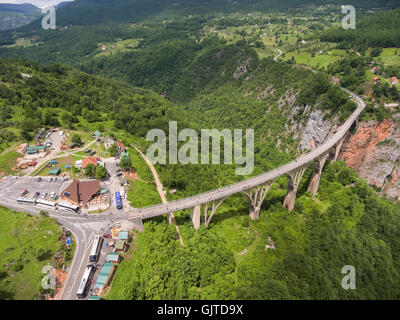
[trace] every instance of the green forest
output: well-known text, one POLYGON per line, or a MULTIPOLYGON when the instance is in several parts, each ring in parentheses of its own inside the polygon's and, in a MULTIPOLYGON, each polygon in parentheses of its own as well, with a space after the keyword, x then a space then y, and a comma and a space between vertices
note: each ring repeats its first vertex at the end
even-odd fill
POLYGON ((346 30, 342 28, 332 28, 321 33, 320 38, 323 41, 340 43, 339 47, 344 49, 357 47, 365 49, 369 47, 400 47, 400 9, 389 11, 368 15, 359 20, 355 30, 346 30))
POLYGON ((398 299, 400 282, 399 265, 400 244, 399 237, 400 224, 399 205, 380 198, 350 169, 340 161, 328 165, 324 171, 317 201, 302 189, 293 212, 288 213, 281 204, 285 192, 276 185, 267 197, 259 220, 252 221, 248 218, 246 205, 233 206, 235 199, 215 217, 210 229, 203 227, 195 231, 187 214, 178 219, 185 243, 183 248, 176 238, 175 228, 164 221, 145 223, 145 231, 136 235, 132 254, 121 263, 107 299, 398 299), (341 286, 341 268, 346 265, 354 265, 357 271, 357 290, 343 290, 341 286), (272 238, 274 248, 265 249, 266 245, 271 243, 272 238))

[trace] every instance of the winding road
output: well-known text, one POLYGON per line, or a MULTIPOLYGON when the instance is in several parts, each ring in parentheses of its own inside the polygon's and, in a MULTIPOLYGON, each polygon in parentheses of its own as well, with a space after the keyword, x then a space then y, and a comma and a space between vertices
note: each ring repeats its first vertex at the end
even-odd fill
POLYGON ((274 61, 278 62, 278 59, 283 53, 279 48, 277 49, 279 53, 277 53, 279 54, 274 57, 274 61))
MULTIPOLYGON (((365 105, 361 98, 346 89, 342 88, 344 90, 354 98, 358 105, 356 109, 339 129, 321 145, 309 152, 286 164, 267 172, 233 184, 189 197, 156 205, 143 208, 133 209, 128 212, 121 212, 113 213, 113 208, 100 214, 92 215, 78 215, 57 210, 46 209, 51 217, 55 218, 59 224, 70 230, 74 236, 76 243, 76 251, 72 262, 68 270, 68 276, 65 284, 62 290, 60 299, 76 299, 76 291, 84 269, 87 263, 89 252, 94 235, 102 233, 105 229, 110 228, 113 224, 126 219, 141 221, 143 219, 150 218, 174 212, 180 210, 188 209, 211 201, 218 200, 237 193, 248 190, 254 187, 262 185, 282 175, 303 167, 328 151, 336 145, 345 135, 364 109, 365 105)), ((36 206, 26 205, 21 205, 16 202, 6 198, 0 198, 0 204, 14 210, 27 212, 32 214, 39 215, 40 208, 36 206)), ((7 187, 7 183, 12 183, 12 181, 6 181, 4 187, 7 187)))
POLYGON ((358 118, 365 107, 363 100, 355 94, 346 89, 342 88, 346 92, 351 95, 358 104, 357 108, 346 121, 337 131, 334 135, 329 138, 322 144, 308 153, 286 164, 267 172, 251 178, 229 185, 203 193, 189 197, 169 202, 166 204, 160 204, 138 209, 127 214, 131 218, 139 218, 143 219, 150 218, 177 211, 192 208, 196 206, 218 200, 237 193, 242 192, 267 183, 285 174, 289 173, 306 165, 325 153, 335 146, 345 135, 353 124, 358 118))

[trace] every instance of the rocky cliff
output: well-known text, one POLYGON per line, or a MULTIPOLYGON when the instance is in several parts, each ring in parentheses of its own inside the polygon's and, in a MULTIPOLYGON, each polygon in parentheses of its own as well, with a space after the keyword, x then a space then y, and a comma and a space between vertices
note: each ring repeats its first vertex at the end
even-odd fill
POLYGON ((400 129, 399 125, 392 121, 388 120, 380 121, 371 121, 359 124, 358 131, 345 141, 339 156, 339 160, 344 160, 348 166, 357 171, 359 175, 371 185, 375 186, 382 195, 394 200, 400 200, 400 129))

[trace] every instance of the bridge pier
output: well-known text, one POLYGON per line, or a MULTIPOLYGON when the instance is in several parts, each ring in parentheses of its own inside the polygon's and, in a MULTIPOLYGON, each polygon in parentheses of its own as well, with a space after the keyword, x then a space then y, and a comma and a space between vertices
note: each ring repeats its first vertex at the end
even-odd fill
POLYGON ((340 151, 346 136, 347 136, 347 132, 339 141, 336 145, 335 148, 335 153, 333 161, 337 161, 338 157, 340 151))
POLYGON ((200 227, 201 223, 201 217, 203 217, 203 222, 206 227, 208 227, 210 223, 212 218, 216 212, 218 208, 226 198, 225 196, 224 198, 199 205, 196 206, 190 209, 190 214, 193 224, 194 228, 197 229, 200 227))
POLYGON ((260 210, 263 202, 270 188, 275 181, 275 179, 272 181, 267 182, 269 183, 264 184, 243 192, 245 194, 249 201, 249 213, 251 220, 255 220, 259 218, 260 210))
POLYGON ((287 193, 284 200, 283 205, 288 211, 292 211, 294 208, 298 187, 301 180, 307 167, 307 165, 305 165, 301 167, 286 174, 288 179, 288 188, 287 193))
POLYGON ((320 180, 323 168, 327 159, 329 155, 329 151, 314 159, 314 169, 311 178, 310 183, 308 187, 308 191, 314 196, 315 196, 318 190, 320 180))
POLYGON ((197 229, 200 227, 200 205, 198 205, 190 209, 190 217, 191 217, 194 228, 197 229))
POLYGON ((204 223, 206 227, 208 227, 211 221, 211 220, 215 213, 218 208, 226 198, 225 196, 224 198, 217 200, 211 201, 211 203, 207 203, 203 205, 204 213, 204 223), (208 212, 210 212, 210 214, 208 217, 208 212))

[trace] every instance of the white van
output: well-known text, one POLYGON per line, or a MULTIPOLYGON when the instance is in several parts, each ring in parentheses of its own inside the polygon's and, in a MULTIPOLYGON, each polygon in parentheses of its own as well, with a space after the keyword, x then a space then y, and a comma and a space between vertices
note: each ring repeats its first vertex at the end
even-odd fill
POLYGON ((124 199, 125 197, 125 193, 124 189, 121 189, 120 194, 121 198, 124 199))

